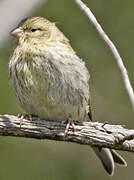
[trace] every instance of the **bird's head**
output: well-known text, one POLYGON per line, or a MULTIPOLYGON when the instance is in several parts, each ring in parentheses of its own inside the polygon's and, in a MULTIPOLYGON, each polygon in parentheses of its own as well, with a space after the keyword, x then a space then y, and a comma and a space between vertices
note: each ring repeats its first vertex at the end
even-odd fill
POLYGON ((11 35, 14 36, 20 43, 22 40, 23 44, 25 42, 32 42, 36 43, 41 42, 45 43, 47 41, 53 42, 54 41, 62 41, 63 39, 65 40, 66 38, 60 30, 56 27, 55 23, 53 23, 46 19, 42 17, 33 17, 29 18, 23 19, 13 31, 11 31, 11 35))

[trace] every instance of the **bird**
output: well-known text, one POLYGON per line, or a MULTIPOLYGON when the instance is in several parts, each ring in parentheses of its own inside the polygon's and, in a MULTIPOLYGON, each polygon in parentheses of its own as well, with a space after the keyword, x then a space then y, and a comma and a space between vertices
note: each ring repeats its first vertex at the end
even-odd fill
MULTIPOLYGON (((91 102, 89 86, 89 82, 90 76, 87 68, 84 61, 78 57, 76 53, 73 49, 68 38, 61 32, 54 22, 52 22, 43 17, 29 17, 22 20, 21 21, 16 28, 11 31, 11 35, 16 39, 16 42, 10 57, 8 66, 11 85, 14 91, 18 101, 20 105, 28 114, 37 116, 41 118, 45 118, 53 120, 68 121, 69 125, 73 125, 73 120, 86 121, 92 121, 91 102)), ((92 146, 92 148, 101 161, 104 168, 109 175, 114 175, 115 163, 123 166, 127 166, 126 162, 116 151, 106 148, 92 146)))

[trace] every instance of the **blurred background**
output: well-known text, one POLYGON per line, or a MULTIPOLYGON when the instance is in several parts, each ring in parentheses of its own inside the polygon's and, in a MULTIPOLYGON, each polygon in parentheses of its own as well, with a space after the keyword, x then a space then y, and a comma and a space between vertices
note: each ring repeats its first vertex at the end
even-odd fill
MULTIPOLYGON (((9 36, 9 32, 15 27, 20 20, 28 16, 42 16, 47 18, 52 21, 56 22, 57 26, 61 29, 70 40, 73 47, 79 56, 85 61, 90 72, 91 77, 90 84, 92 103, 93 116, 95 121, 107 122, 112 124, 120 124, 125 125, 126 128, 134 128, 134 116, 128 96, 125 90, 120 72, 110 51, 89 22, 87 18, 74 3, 73 0, 42 0, 18 1, 0 0, 0 22, 1 26, 0 31, 0 91, 0 114, 14 114, 22 113, 23 111, 18 104, 10 86, 8 75, 8 60, 12 50, 13 42, 12 38, 9 36)), ((134 174, 133 168, 134 160, 134 153, 122 152, 121 153, 128 163, 128 168, 123 168, 116 165, 115 173, 113 177, 108 176, 105 172, 101 164, 89 146, 84 146, 76 144, 59 142, 54 141, 29 139, 10 137, 0 137, 0 179, 3 180, 48 180, 73 180, 106 179, 122 180, 126 179, 133 180, 134 174)), ((129 75, 131 82, 134 88, 134 5, 134 1, 116 0, 109 1, 105 0, 84 0, 88 7, 90 7, 93 12, 105 31, 116 45, 123 59, 129 75)))

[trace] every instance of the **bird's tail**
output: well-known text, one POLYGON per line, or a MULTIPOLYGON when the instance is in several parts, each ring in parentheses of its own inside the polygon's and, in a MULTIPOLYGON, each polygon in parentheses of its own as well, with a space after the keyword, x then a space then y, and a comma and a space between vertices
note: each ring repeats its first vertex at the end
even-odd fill
POLYGON ((127 163, 126 162, 116 151, 105 148, 92 147, 94 151, 101 161, 104 167, 108 174, 113 175, 115 166, 114 162, 115 163, 116 163, 123 166, 127 166, 127 163))

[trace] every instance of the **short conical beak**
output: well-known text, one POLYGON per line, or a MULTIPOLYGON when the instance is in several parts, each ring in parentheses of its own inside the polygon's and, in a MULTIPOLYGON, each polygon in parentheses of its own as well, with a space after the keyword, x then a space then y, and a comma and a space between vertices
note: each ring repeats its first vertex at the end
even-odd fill
POLYGON ((20 28, 18 28, 13 30, 9 33, 12 35, 12 36, 18 39, 19 38, 22 36, 23 30, 20 28))

